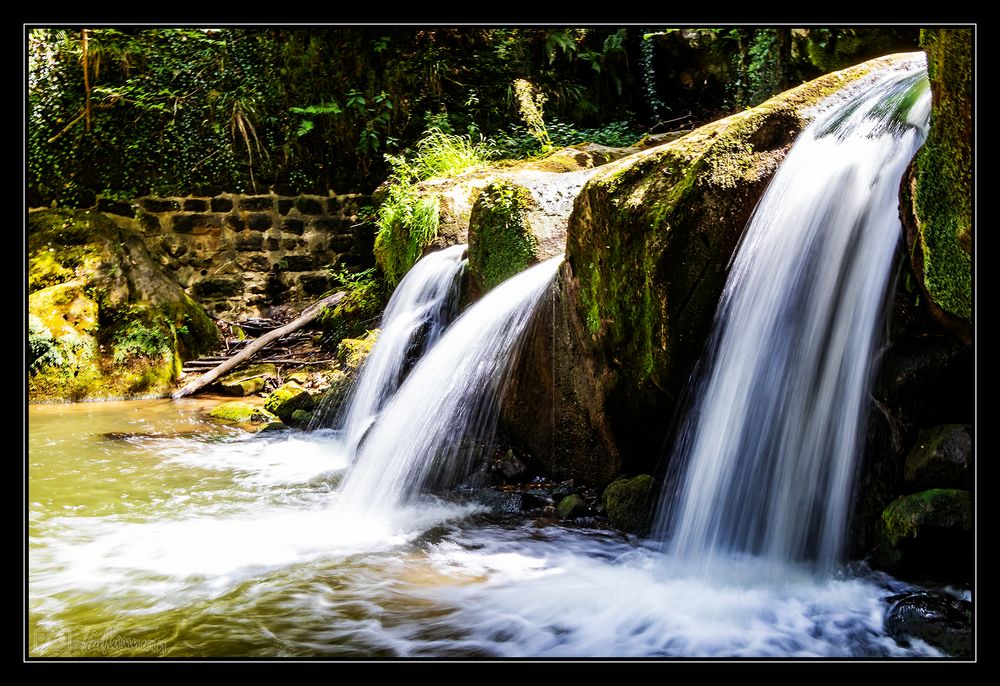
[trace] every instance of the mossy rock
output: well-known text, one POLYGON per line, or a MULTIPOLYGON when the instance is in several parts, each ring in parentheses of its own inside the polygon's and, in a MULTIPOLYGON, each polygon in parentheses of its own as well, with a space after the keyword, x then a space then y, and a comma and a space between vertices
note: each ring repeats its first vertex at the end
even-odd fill
POLYGON ((468 269, 477 293, 484 293, 527 267, 538 259, 538 240, 533 232, 528 216, 535 202, 526 188, 505 180, 495 182, 483 189, 473 207, 469 225, 469 260, 468 269))
POLYGON ((967 425, 948 424, 921 430, 918 435, 916 444, 905 460, 905 480, 910 487, 916 489, 939 488, 953 488, 972 489, 972 444, 971 427, 967 425))
POLYGON ((590 508, 581 496, 576 494, 572 494, 561 499, 556 508, 556 514, 561 519, 569 520, 590 515, 590 508))
POLYGON ((308 391, 296 382, 288 382, 274 390, 267 399, 264 406, 268 411, 276 415, 284 422, 291 423, 293 413, 297 410, 309 411, 314 407, 315 401, 308 391))
POLYGON ((313 414, 307 411, 300 409, 296 409, 291 414, 288 423, 290 425, 297 428, 307 428, 310 424, 313 418, 313 414))
POLYGON ((970 578, 974 556, 972 530, 973 518, 971 493, 965 490, 951 489, 931 489, 896 499, 883 512, 881 522, 880 558, 883 565, 895 573, 911 577, 927 577, 942 581, 964 581, 970 578))
POLYGON ((926 29, 921 32, 921 43, 926 51, 932 96, 932 113, 929 133, 903 181, 901 203, 912 265, 935 317, 946 326, 956 331, 967 341, 971 339, 972 293, 971 254, 973 239, 972 200, 972 29, 945 28, 941 29, 926 29))
POLYGON ((652 512, 650 496, 653 480, 650 475, 640 475, 632 478, 620 477, 605 488, 602 498, 609 522, 615 527, 624 531, 637 534, 645 534, 648 530, 652 512))
POLYGON ((800 131, 812 121, 819 103, 826 97, 875 70, 915 59, 914 54, 885 57, 818 78, 737 114, 701 127, 679 138, 600 167, 577 195, 567 231, 566 260, 552 288, 553 299, 531 333, 503 406, 503 423, 513 442, 537 457, 545 472, 604 486, 618 473, 640 473, 655 470, 668 429, 663 419, 674 415, 695 366, 703 353, 728 274, 728 265, 756 205, 800 131))
POLYGON ((241 401, 229 401, 221 404, 212 409, 209 413, 211 417, 229 422, 240 423, 270 423, 278 421, 278 417, 266 409, 254 404, 241 401))
POLYGON ((168 394, 179 375, 183 361, 214 350, 221 342, 221 334, 203 309, 188 296, 151 257, 133 221, 122 217, 112 220, 99 212, 71 210, 34 210, 28 216, 29 311, 32 316, 29 328, 29 397, 31 401, 142 397, 168 394))
POLYGON ((367 332, 365 336, 361 338, 346 338, 340 341, 337 351, 337 356, 345 365, 349 372, 353 372, 359 369, 370 353, 380 333, 380 329, 374 329, 367 332))
POLYGON ((235 381, 221 381, 219 385, 222 393, 230 396, 243 397, 255 395, 264 389, 266 385, 266 379, 263 377, 254 377, 235 381))
POLYGON ((217 382, 219 389, 223 394, 238 397, 245 397, 257 394, 265 389, 269 381, 278 379, 277 368, 272 364, 265 363, 249 366, 226 375, 217 382))
POLYGON ((366 280, 340 288, 347 291, 345 297, 332 307, 325 308, 317 319, 323 331, 323 347, 335 350, 343 338, 358 338, 364 336, 374 323, 378 321, 388 301, 386 290, 380 282, 373 280, 366 280))

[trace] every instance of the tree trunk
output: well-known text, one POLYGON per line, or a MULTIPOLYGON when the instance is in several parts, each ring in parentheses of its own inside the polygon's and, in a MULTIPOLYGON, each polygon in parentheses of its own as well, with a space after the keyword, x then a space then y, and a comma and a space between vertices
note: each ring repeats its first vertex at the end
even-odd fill
POLYGON ((248 345, 242 351, 178 390, 172 395, 172 399, 179 399, 196 393, 215 381, 224 374, 248 360, 270 343, 303 327, 317 317, 324 308, 338 303, 347 294, 342 291, 325 298, 305 309, 298 318, 288 324, 273 330, 261 336, 248 345))

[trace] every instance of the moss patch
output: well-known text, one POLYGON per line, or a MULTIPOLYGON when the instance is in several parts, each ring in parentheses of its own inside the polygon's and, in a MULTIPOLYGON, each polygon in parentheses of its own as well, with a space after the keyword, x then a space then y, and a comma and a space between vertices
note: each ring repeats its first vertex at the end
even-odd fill
POLYGON ((249 422, 254 423, 269 423, 279 421, 276 416, 264 408, 243 401, 232 401, 223 403, 213 408, 209 415, 214 418, 230 422, 241 423, 249 422))
POLYGON ((653 482, 651 475, 640 475, 633 478, 621 477, 610 484, 605 490, 602 497, 610 523, 621 530, 633 533, 644 533, 648 529, 651 512, 651 504, 648 499, 653 482))
POLYGON ((912 576, 931 576, 941 580, 966 579, 971 571, 973 556, 972 523, 972 500, 970 491, 954 489, 932 489, 899 498, 886 507, 881 516, 881 539, 879 550, 881 563, 892 571, 912 576))
POLYGON ((287 423, 291 421, 293 413, 297 410, 310 411, 315 405, 314 400, 307 390, 295 382, 289 382, 276 389, 267 399, 264 406, 266 410, 276 415, 283 421, 287 423))
POLYGON ((931 299, 943 310, 966 321, 972 320, 971 251, 973 235, 972 210, 972 153, 972 31, 967 29, 928 29, 921 32, 921 43, 927 54, 932 93, 932 110, 930 132, 915 161, 915 185, 912 198, 919 242, 920 260, 915 266, 931 299))
POLYGON ((473 207, 469 228, 469 271, 479 288, 480 292, 485 292, 524 269, 537 259, 538 242, 528 220, 528 211, 533 201, 527 189, 507 181, 497 181, 486 187, 480 194, 473 207))
POLYGON ((28 214, 29 311, 33 317, 29 334, 42 354, 29 361, 29 396, 32 401, 148 396, 168 393, 179 374, 183 360, 212 350, 222 341, 218 329, 199 306, 152 260, 138 232, 117 225, 101 213, 69 210, 41 210, 28 214))
POLYGON ((356 372, 368 357, 375 343, 380 332, 380 329, 372 329, 363 338, 351 339, 345 338, 340 343, 337 352, 338 357, 344 364, 348 373, 356 372))
POLYGON ((340 288, 346 291, 345 297, 335 306, 326 308, 317 319, 323 331, 323 344, 325 348, 335 350, 342 339, 363 337, 379 320, 388 300, 386 290, 383 285, 374 278, 351 281, 340 288))

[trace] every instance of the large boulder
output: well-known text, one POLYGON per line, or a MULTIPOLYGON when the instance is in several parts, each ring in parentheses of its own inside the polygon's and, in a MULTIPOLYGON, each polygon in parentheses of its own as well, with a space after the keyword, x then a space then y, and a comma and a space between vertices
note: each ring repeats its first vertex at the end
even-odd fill
POLYGON ((567 232, 566 257, 550 301, 543 306, 503 407, 503 421, 513 441, 532 455, 551 473, 603 486, 621 472, 651 472, 662 453, 672 415, 705 344, 728 272, 728 263, 759 198, 799 132, 812 120, 819 100, 874 70, 912 59, 913 55, 892 55, 818 78, 750 109, 702 127, 678 139, 600 167, 577 197, 567 232))
POLYGON ((180 374, 183 361, 215 349, 221 344, 220 332, 202 308, 152 259, 133 221, 122 217, 111 218, 98 212, 71 210, 34 210, 28 216, 29 353, 28 388, 30 401, 124 398, 167 394, 180 374))
POLYGON ((890 571, 910 577, 925 577, 943 581, 965 581, 971 579, 973 552, 972 524, 973 520, 972 500, 970 491, 954 489, 931 489, 899 498, 891 503, 883 512, 880 551, 881 563, 890 571))
POLYGON ((926 52, 932 95, 932 111, 929 135, 903 179, 901 191, 901 208, 912 265, 931 310, 938 321, 957 333, 967 342, 971 340, 972 296, 971 258, 974 228, 972 218, 972 74, 973 46, 971 29, 944 28, 922 30, 921 43, 926 52))

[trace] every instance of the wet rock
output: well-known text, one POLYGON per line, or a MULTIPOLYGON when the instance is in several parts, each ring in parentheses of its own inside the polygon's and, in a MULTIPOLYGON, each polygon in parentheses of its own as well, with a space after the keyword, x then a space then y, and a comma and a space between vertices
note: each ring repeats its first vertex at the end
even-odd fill
POLYGON ((514 455, 513 450, 508 450, 504 456, 496 463, 496 470, 503 474, 506 478, 512 478, 520 474, 524 473, 526 469, 526 465, 514 455))
POLYGON ((277 417, 265 408, 242 401, 229 401, 221 404, 212 409, 209 414, 211 417, 229 422, 240 423, 269 423, 277 421, 277 417))
POLYGON ((696 362, 701 358, 727 277, 730 260, 753 210, 798 133, 808 124, 819 100, 875 69, 906 59, 897 55, 875 60, 811 81, 747 110, 701 127, 682 137, 599 167, 576 197, 566 234, 565 262, 531 332, 503 405, 502 422, 514 444, 540 459, 542 469, 561 478, 572 477, 603 487, 618 473, 647 473, 655 468, 667 436, 667 419, 675 414, 696 362))
POLYGON ((963 581, 971 578, 973 554, 972 517, 972 500, 970 491, 954 489, 931 489, 896 499, 882 513, 881 528, 880 557, 883 565, 896 574, 912 577, 954 581, 963 581))
POLYGON ((970 426, 950 424, 933 427, 920 431, 916 444, 906 459, 905 468, 905 478, 907 485, 914 489, 941 488, 951 488, 972 489, 972 439, 970 426))
POLYGON ((475 497, 476 501, 486 506, 494 512, 504 514, 513 514, 544 508, 548 503, 544 498, 530 494, 516 491, 506 492, 491 488, 478 491, 475 497))
POLYGON ((291 422, 293 413, 297 410, 309 411, 314 407, 315 401, 308 391, 296 382, 288 382, 278 388, 270 395, 265 403, 265 408, 286 422, 291 422))
POLYGON ((615 527, 630 533, 643 534, 648 530, 651 514, 650 492, 653 481, 650 475, 641 475, 631 478, 621 477, 613 482, 605 489, 602 499, 610 523, 615 527))
POLYGON ((580 495, 572 494, 561 499, 556 508, 556 514, 561 519, 574 519, 590 515, 590 508, 580 495))
POLYGON ((972 603, 936 593, 920 592, 894 597, 895 602, 885 616, 885 629, 888 634, 900 642, 916 638, 940 649, 953 658, 972 658, 972 603))
POLYGON ((314 417, 311 413, 301 409, 297 409, 292 412, 288 422, 289 425, 298 428, 307 428, 314 417))
POLYGON ((574 481, 571 479, 562 482, 553 487, 551 494, 554 499, 558 501, 574 493, 574 489, 575 485, 574 481))

